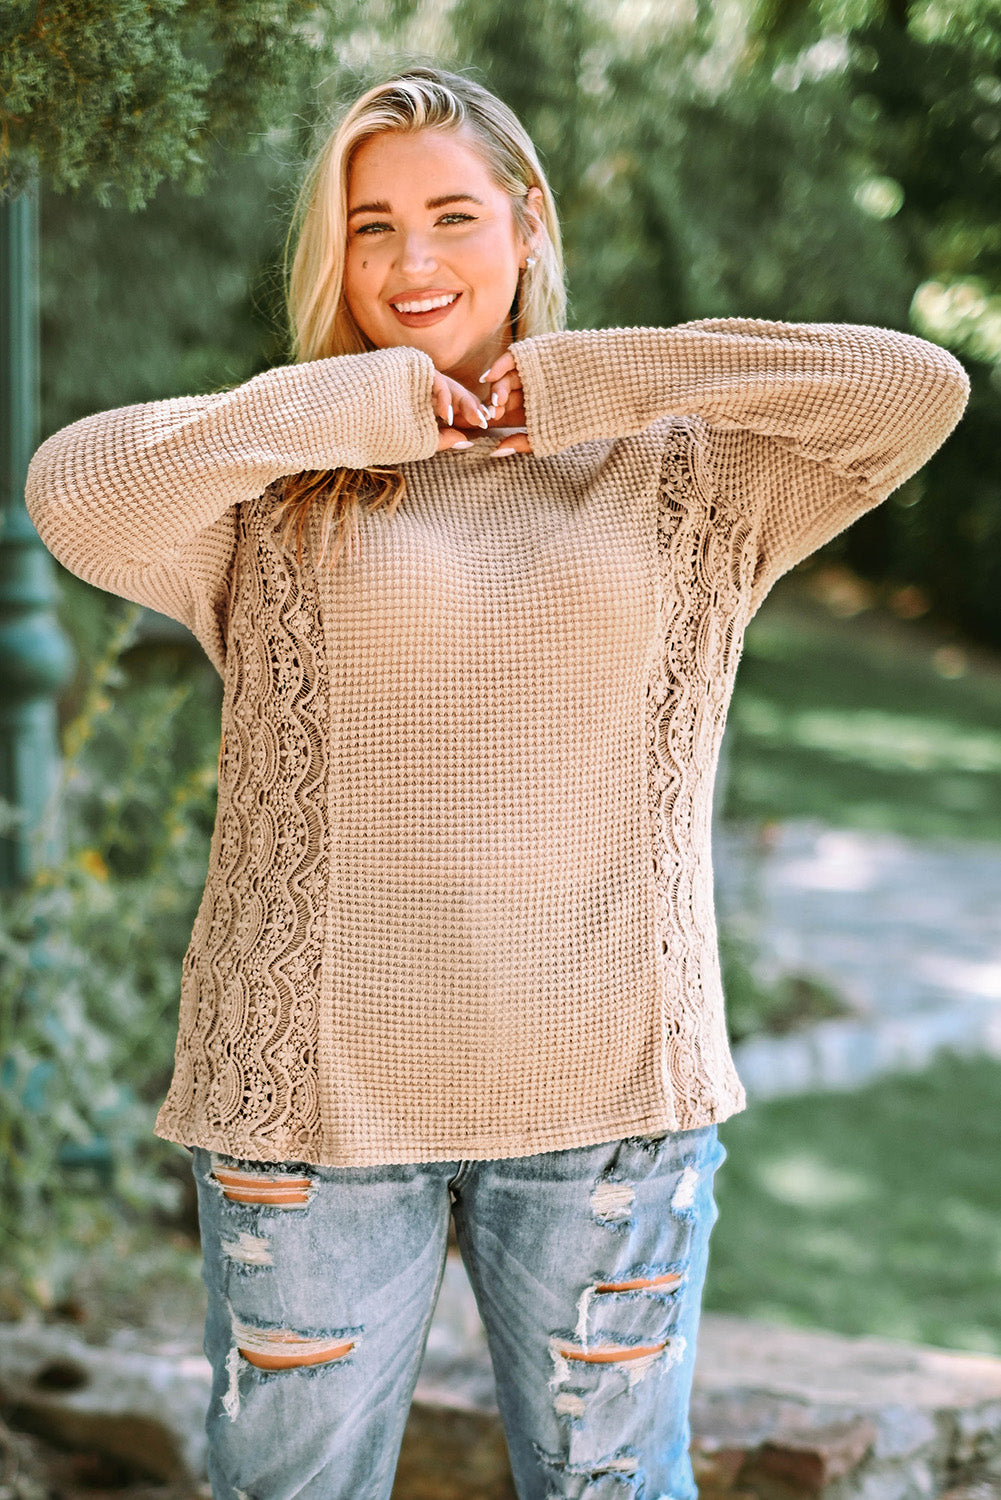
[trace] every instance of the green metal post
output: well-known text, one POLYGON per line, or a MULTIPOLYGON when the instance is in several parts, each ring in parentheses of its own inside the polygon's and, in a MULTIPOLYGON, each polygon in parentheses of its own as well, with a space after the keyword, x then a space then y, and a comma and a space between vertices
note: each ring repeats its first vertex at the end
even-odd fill
POLYGON ((20 885, 53 853, 54 827, 45 832, 45 816, 58 773, 56 696, 72 669, 70 651, 54 614, 56 594, 52 563, 28 518, 23 499, 28 462, 37 442, 39 346, 38 291, 38 195, 34 186, 13 199, 0 201, 0 795, 15 816, 14 825, 0 832, 0 889, 20 885))

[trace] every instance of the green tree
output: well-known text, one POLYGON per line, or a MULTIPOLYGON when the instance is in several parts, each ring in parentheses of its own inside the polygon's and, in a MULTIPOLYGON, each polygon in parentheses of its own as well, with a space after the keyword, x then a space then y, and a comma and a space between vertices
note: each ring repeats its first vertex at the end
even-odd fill
POLYGON ((22 187, 34 164, 57 190, 89 188, 102 204, 120 196, 132 207, 141 207, 164 178, 198 188, 204 185, 212 144, 221 140, 252 136, 266 125, 277 98, 313 66, 324 32, 316 26, 316 6, 309 0, 120 0, 113 5, 81 6, 72 0, 23 0, 9 8, 0 25, 0 188, 22 187))
MULTIPOLYGON (((890 502, 857 525, 837 547, 854 566, 876 578, 917 585, 940 614, 994 644, 1001 643, 1001 488, 994 459, 1001 433, 1001 8, 1000 0, 967 0, 960 6, 929 0, 822 0, 761 0, 754 15, 762 66, 777 77, 793 78, 799 91, 811 89, 809 61, 818 46, 838 41, 845 55, 839 78, 840 116, 847 151, 859 169, 857 196, 867 212, 880 220, 898 263, 895 294, 874 321, 915 330, 949 347, 962 357, 973 380, 970 406, 961 427, 939 455, 890 502)), ((857 288, 846 315, 857 317, 873 263, 867 258, 855 261, 857 288)))
MULTIPOLYGON (((7 669, 1 715, 7 795, 41 828, 44 785, 37 764, 52 762, 55 637, 48 619, 46 560, 26 518, 20 494, 36 430, 32 199, 36 174, 56 190, 89 190, 99 203, 141 207, 165 179, 197 191, 226 140, 260 138, 275 105, 293 97, 325 38, 313 6, 297 0, 122 0, 113 6, 83 6, 70 0, 9 4, 0 19, 0 207, 9 279, 0 300, 6 347, 0 392, 4 432, 0 619, 7 669)), ((0 932, 0 1148, 4 1179, 2 1226, 11 1254, 3 1258, 24 1274, 65 1226, 61 1168, 73 1160, 99 1165, 101 1134, 128 1143, 134 1130, 137 1098, 159 1063, 145 1044, 154 1013, 160 1014, 162 964, 151 963, 147 945, 127 938, 144 924, 184 930, 193 885, 180 857, 188 823, 175 820, 179 838, 134 837, 130 860, 120 864, 124 836, 137 826, 144 831, 156 798, 138 773, 74 762, 79 820, 60 866, 36 868, 34 883, 6 904, 0 932), (91 926, 117 933, 118 955, 102 953, 91 926), (147 1066, 144 1080, 121 1078, 121 1058, 147 1066), (96 819, 105 848, 91 846, 84 829, 96 819), (74 946, 73 929, 90 934, 89 957, 74 946), (91 787, 90 810, 79 785, 81 776, 91 787), (98 900, 106 881, 115 898, 98 900)), ((168 807, 203 807, 209 789, 201 765, 193 769, 179 706, 189 694, 153 684, 144 737, 134 714, 126 716, 120 744, 153 770, 152 746, 177 746, 191 796, 165 786, 168 807)), ((22 818, 17 835, 1 841, 5 883, 21 882, 31 867, 22 818)), ((107 1194, 74 1199, 75 1210, 97 1223, 105 1213, 107 1194)), ((77 308, 87 297, 82 275, 73 286, 77 308)))
POLYGON ((878 512, 850 538, 848 554, 859 567, 917 583, 940 611, 977 635, 1001 643, 1001 488, 994 459, 1001 430, 1001 139, 1001 5, 992 0, 973 0, 964 8, 909 5, 900 16, 886 15, 853 35, 852 65, 846 82, 875 176, 899 187, 900 208, 893 219, 906 264, 905 284, 912 295, 912 321, 917 330, 955 349, 968 366, 973 384, 971 403, 960 431, 898 503, 878 512))

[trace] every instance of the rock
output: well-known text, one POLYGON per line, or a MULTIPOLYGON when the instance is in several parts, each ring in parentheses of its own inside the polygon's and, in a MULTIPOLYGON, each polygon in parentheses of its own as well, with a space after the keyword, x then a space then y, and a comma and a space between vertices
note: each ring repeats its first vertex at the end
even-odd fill
POLYGON ((986 1481, 1001 1462, 1001 1360, 879 1339, 849 1338, 817 1330, 787 1328, 709 1314, 703 1322, 691 1412, 698 1472, 707 1474, 705 1500, 751 1492, 761 1500, 822 1496, 843 1500, 930 1500, 963 1470, 971 1480, 986 1481), (717 1455, 728 1455, 721 1472, 717 1455))
POLYGON ((719 1413, 715 1413, 696 1429, 695 1448, 700 1458, 699 1471, 704 1483, 721 1493, 748 1488, 755 1492, 780 1482, 798 1496, 818 1496, 836 1480, 854 1473, 874 1446, 877 1427, 868 1418, 850 1417, 843 1420, 819 1421, 810 1410, 791 1406, 752 1401, 731 1403, 721 1437, 719 1413), (718 1463, 719 1453, 727 1455, 724 1465, 718 1463))
POLYGON ((803 1432, 788 1431, 779 1438, 765 1442, 747 1460, 739 1474, 739 1483, 757 1488, 772 1480, 781 1480, 798 1495, 820 1495, 835 1480, 854 1473, 872 1448, 876 1434, 872 1423, 863 1419, 850 1419, 842 1422, 806 1423, 803 1432))
MULTIPOLYGON (((708 1314, 703 1321, 692 1406, 693 1458, 702 1500, 951 1500, 1001 1500, 1001 1360, 878 1339, 859 1339, 708 1314)), ((107 1455, 131 1469, 166 1482, 202 1476, 205 1456, 203 1421, 211 1383, 204 1358, 185 1347, 97 1348, 57 1328, 7 1324, 0 1340, 0 1390, 12 1419, 64 1444, 107 1455)), ((450 1257, 401 1454, 393 1500, 515 1500, 485 1340, 462 1264, 450 1257)))
POLYGON ((208 1362, 196 1352, 167 1345, 145 1350, 123 1350, 90 1345, 59 1327, 6 1324, 0 1342, 0 1395, 10 1422, 66 1447, 100 1452, 122 1463, 129 1471, 166 1482, 203 1474, 205 1462, 204 1420, 211 1384, 208 1362))

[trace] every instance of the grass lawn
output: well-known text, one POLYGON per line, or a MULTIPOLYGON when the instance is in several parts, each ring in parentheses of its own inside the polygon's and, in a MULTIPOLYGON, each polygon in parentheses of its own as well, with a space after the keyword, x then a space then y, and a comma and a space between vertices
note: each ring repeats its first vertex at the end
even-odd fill
POLYGON ((794 576, 780 584, 749 628, 729 722, 725 816, 756 821, 808 817, 836 826, 870 828, 923 837, 938 836, 992 840, 1001 837, 1001 657, 960 644, 924 621, 904 623, 889 610, 868 606, 865 588, 829 568, 794 576))
MULTIPOLYGON (((919 1075, 893 1077, 850 1095, 829 1094, 757 1104, 720 1128, 729 1157, 716 1182, 721 1214, 715 1233, 705 1305, 715 1310, 860 1334, 874 1334, 1001 1354, 1001 1061, 943 1059, 919 1075)), ((726 817, 763 821, 808 817, 836 826, 866 828, 914 836, 997 840, 1001 835, 1001 657, 960 643, 924 620, 905 623, 851 577, 824 568, 797 574, 780 584, 749 629, 727 734, 726 817)))
POLYGON ((892 1077, 851 1095, 823 1095, 757 1104, 719 1128, 729 1156, 716 1179, 720 1218, 713 1236, 706 1305, 713 1310, 861 1335, 880 1335, 1001 1355, 1001 1062, 944 1058, 920 1075, 892 1077))

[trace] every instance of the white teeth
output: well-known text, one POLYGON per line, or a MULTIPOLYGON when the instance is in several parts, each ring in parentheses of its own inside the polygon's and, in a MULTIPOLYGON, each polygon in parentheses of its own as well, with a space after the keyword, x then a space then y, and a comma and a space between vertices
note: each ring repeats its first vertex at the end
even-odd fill
POLYGON ((409 302, 396 301, 391 303, 397 311, 406 314, 424 313, 431 310, 450 305, 457 299, 458 293, 409 302))

